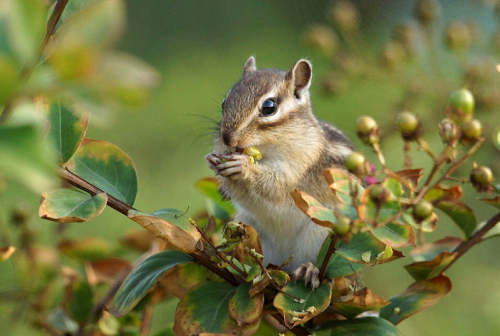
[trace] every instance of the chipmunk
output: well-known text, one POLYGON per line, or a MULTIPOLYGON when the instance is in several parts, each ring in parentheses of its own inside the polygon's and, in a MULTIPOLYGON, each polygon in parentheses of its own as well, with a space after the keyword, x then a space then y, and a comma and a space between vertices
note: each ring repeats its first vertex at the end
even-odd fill
POLYGON ((303 265, 315 264, 318 252, 328 233, 326 229, 314 223, 295 205, 290 193, 297 188, 313 196, 325 206, 333 209, 336 201, 323 175, 323 169, 334 167, 344 169, 343 160, 353 149, 347 137, 333 125, 317 120, 312 110, 309 91, 312 75, 312 64, 304 59, 297 61, 288 72, 274 69, 256 69, 255 57, 250 57, 244 65, 242 78, 230 89, 222 103, 222 116, 214 138, 214 151, 206 156, 207 163, 220 179, 223 188, 230 197, 236 208, 235 221, 248 224, 255 228, 261 239, 265 266, 269 263, 280 265, 293 255, 292 259, 285 270, 292 271, 303 265), (259 148, 263 157, 255 164, 242 150, 251 146, 259 148))

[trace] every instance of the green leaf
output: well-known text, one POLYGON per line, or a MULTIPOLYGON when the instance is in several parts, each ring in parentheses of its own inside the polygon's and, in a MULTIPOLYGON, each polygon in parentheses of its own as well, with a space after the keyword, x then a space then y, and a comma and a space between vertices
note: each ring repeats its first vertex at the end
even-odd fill
POLYGON ((390 299, 391 304, 382 308, 380 311, 380 317, 385 319, 396 325, 405 319, 437 303, 451 291, 452 287, 450 280, 445 276, 442 275, 429 280, 421 280, 411 285, 405 292, 400 295, 390 299))
POLYGON ((428 261, 433 260, 436 256, 442 252, 447 251, 453 251, 457 246, 463 242, 462 238, 448 236, 428 244, 426 244, 414 249, 410 252, 410 256, 417 262, 422 261, 428 261))
POLYGON ((434 205, 435 207, 441 210, 446 214, 457 224, 464 234, 467 239, 474 233, 476 226, 476 218, 472 210, 464 203, 460 201, 451 201, 443 200, 434 205))
POLYGON ((40 193, 55 186, 56 180, 49 150, 43 144, 40 132, 36 125, 22 125, 0 126, 0 172, 8 178, 14 179, 22 183, 35 192, 40 193))
POLYGON ((58 45, 62 46, 73 45, 76 43, 91 47, 100 49, 112 47, 118 42, 123 32, 125 24, 125 10, 123 1, 119 0, 106 0, 94 5, 87 7, 78 13, 67 18, 56 33, 56 37, 59 41, 58 45))
POLYGON ((177 307, 175 315, 175 321, 173 330, 175 335, 197 335, 201 333, 221 333, 239 335, 253 335, 258 327, 259 321, 239 327, 236 321, 229 316, 228 308, 229 302, 234 293, 236 288, 230 284, 208 281, 193 288, 181 299, 177 307))
POLYGON ((219 184, 215 178, 203 178, 196 182, 195 186, 205 197, 206 195, 207 209, 208 213, 219 219, 226 220, 230 218, 234 215, 235 209, 230 200, 224 199, 219 190, 219 184))
POLYGON ((320 325, 317 329, 320 330, 329 330, 328 336, 400 336, 400 334, 393 324, 383 319, 375 317, 363 317, 365 318, 360 318, 341 321, 328 322, 320 325))
POLYGON ((237 322, 239 326, 243 326, 245 324, 253 323, 259 320, 261 317, 264 301, 264 296, 262 292, 250 298, 249 291, 252 287, 252 282, 249 283, 245 283, 238 286, 233 296, 229 301, 228 306, 229 312, 229 316, 237 322))
POLYGON ((6 27, 8 40, 9 44, 23 65, 30 62, 36 61, 36 55, 39 47, 44 37, 46 27, 45 23, 46 13, 46 8, 42 0, 5 0, 5 4, 2 8, 6 10, 5 14, 7 18, 6 27))
POLYGON ((66 163, 73 155, 82 142, 88 127, 89 117, 88 113, 75 105, 63 104, 58 98, 57 100, 50 102, 48 108, 48 118, 50 125, 50 129, 47 137, 55 147, 59 163, 66 163))
POLYGON ((126 153, 113 144, 102 141, 85 138, 76 152, 65 165, 66 168, 80 177, 93 184, 110 195, 130 205, 134 203, 138 188, 137 175, 134 163, 126 153))
POLYGON ((64 312, 61 308, 57 308, 51 312, 48 318, 49 324, 55 329, 65 333, 75 333, 78 329, 78 324, 64 313, 64 312))
POLYGON ((284 322, 287 327, 292 327, 305 322, 324 311, 330 303, 332 292, 332 286, 329 282, 324 283, 314 291, 309 287, 304 284, 304 281, 300 281, 296 282, 290 282, 282 288, 282 292, 277 294, 273 302, 274 307, 285 317, 284 322))
POLYGON ((456 258, 455 254, 448 251, 444 251, 436 256, 433 260, 416 262, 405 266, 405 268, 408 272, 414 279, 418 281, 431 279, 441 274, 446 267, 456 258))
POLYGON ((416 239, 414 230, 411 225, 407 225, 395 224, 391 223, 373 230, 372 231, 373 235, 383 243, 392 247, 398 248, 406 246, 415 246, 415 241, 416 239))
POLYGON ((82 323, 88 318, 91 311, 93 307, 93 292, 91 287, 88 282, 82 279, 75 279, 66 289, 65 305, 67 306, 68 315, 78 323, 82 323))
POLYGON ((387 176, 382 183, 382 185, 390 191, 393 197, 398 198, 402 196, 403 194, 403 190, 402 186, 398 180, 392 177, 387 176))
POLYGON ((142 261, 126 278, 120 287, 113 300, 110 307, 110 312, 116 316, 122 316, 131 310, 147 293, 156 283, 158 279, 170 269, 179 264, 193 261, 192 257, 182 252, 173 250, 169 250, 155 254, 142 261))
MULTIPOLYGON (((326 278, 331 279, 352 274, 362 269, 366 266, 365 264, 357 263, 348 260, 343 257, 339 254, 333 253, 329 260, 325 275, 326 278)), ((319 252, 318 256, 317 265, 322 265, 330 244, 331 239, 327 239, 323 244, 319 252)))
POLYGON ((365 232, 363 233, 359 233, 354 235, 349 243, 341 242, 335 252, 336 253, 350 261, 357 263, 365 263, 371 265, 387 262, 403 257, 403 255, 400 251, 394 250, 392 257, 386 260, 377 260, 377 256, 385 251, 385 247, 386 245, 373 236, 370 232, 365 232), (362 257, 366 252, 370 252, 370 262, 368 263, 362 257))
POLYGON ((62 223, 79 222, 87 221, 101 214, 107 203, 107 195, 103 193, 92 196, 80 190, 72 189, 62 188, 42 193, 42 199, 39 210, 39 216, 44 219, 62 223))

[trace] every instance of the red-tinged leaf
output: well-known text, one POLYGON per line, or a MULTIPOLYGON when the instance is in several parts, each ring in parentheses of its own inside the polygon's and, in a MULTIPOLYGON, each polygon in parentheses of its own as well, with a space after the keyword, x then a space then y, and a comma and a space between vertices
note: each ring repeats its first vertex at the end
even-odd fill
POLYGON ((407 169, 395 172, 394 173, 396 176, 406 181, 411 182, 412 186, 415 187, 417 186, 420 179, 423 175, 422 171, 424 170, 420 168, 418 169, 407 169))
POLYGON ((493 198, 481 198, 480 200, 484 202, 497 208, 498 209, 500 209, 500 196, 497 196, 493 198))
POLYGON ((416 238, 414 228, 410 225, 404 225, 392 223, 372 230, 373 235, 382 242, 390 247, 399 248, 406 246, 415 246, 416 238))
MULTIPOLYGON (((354 273, 364 268, 366 265, 350 261, 338 254, 334 253, 329 259, 327 269, 326 267, 325 278, 332 279, 349 275, 354 273)), ((326 239, 322 246, 318 255, 317 265, 322 265, 327 252, 331 241, 330 239, 326 239)))
POLYGON ((279 311, 284 318, 285 325, 290 328, 306 322, 322 312, 327 308, 331 300, 332 288, 331 284, 327 282, 323 284, 314 291, 312 291, 310 287, 304 285, 304 281, 300 281, 296 282, 290 282, 282 288, 283 293, 278 293, 273 302, 274 307, 279 311))
POLYGON ((439 186, 433 188, 428 191, 425 195, 424 199, 428 201, 433 203, 437 203, 442 200, 453 201, 459 201, 463 194, 462 188, 458 185, 450 186, 439 185, 439 186))
POLYGON ((245 283, 239 286, 238 286, 233 296, 229 301, 228 307, 229 311, 229 316, 237 322, 240 327, 246 324, 256 323, 261 317, 264 301, 264 296, 262 292, 252 297, 249 296, 249 291, 252 287, 252 283, 245 283))
POLYGON ((235 292, 236 288, 229 284, 208 281, 193 288, 181 299, 177 307, 175 315, 175 321, 173 329, 175 335, 180 336, 185 336, 198 335, 203 333, 228 334, 239 336, 247 336, 254 335, 260 323, 260 318, 254 323, 246 324, 241 327, 238 326, 237 322, 230 317, 228 307, 231 298, 235 292))
POLYGON ((105 259, 97 260, 85 263, 85 268, 87 276, 87 281, 92 285, 96 285, 102 283, 112 284, 124 274, 130 272, 132 269, 132 264, 128 261, 123 259, 115 258, 109 258, 105 259))
POLYGON ((385 319, 396 325, 405 319, 423 310, 436 304, 448 294, 452 290, 452 285, 449 279, 445 276, 441 275, 432 279, 418 281, 410 286, 405 292, 400 295, 390 299, 391 304, 382 308, 380 311, 380 317, 385 319))
POLYGON ((13 246, 1 246, 0 249, 0 262, 9 259, 15 251, 17 249, 13 246))
POLYGON ((349 243, 341 242, 335 252, 341 256, 352 262, 373 265, 387 262, 404 257, 404 255, 399 251, 393 249, 393 256, 385 260, 377 260, 377 256, 385 251, 386 245, 373 236, 370 232, 366 232, 360 233, 354 235, 349 243), (366 258, 362 258, 364 254, 366 258))
POLYGON ((156 283, 160 277, 173 267, 177 265, 194 261, 192 257, 179 251, 170 250, 154 254, 142 261, 126 278, 118 290, 108 310, 115 316, 122 316, 131 310, 148 292, 156 283))
POLYGON ((337 220, 333 213, 333 210, 327 208, 322 206, 320 202, 310 195, 297 189, 290 193, 293 198, 295 203, 299 208, 303 212, 317 224, 330 229, 337 220))
POLYGON ((464 234, 466 238, 471 236, 475 230, 476 226, 476 219, 475 215, 472 210, 464 202, 458 201, 440 200, 435 205, 435 207, 441 210, 445 213, 457 224, 464 234))
POLYGON ((101 214, 106 206, 108 198, 106 193, 102 193, 92 196, 85 192, 75 189, 60 188, 47 192, 42 192, 42 200, 39 209, 39 216, 44 219, 61 223, 82 222, 90 220, 101 214))
POLYGON ((447 251, 453 251, 457 246, 463 242, 463 239, 456 237, 448 236, 431 243, 426 244, 414 249, 410 252, 410 256, 417 262, 422 261, 428 261, 433 260, 436 256, 442 252, 447 251))
POLYGON ((416 262, 405 266, 405 268, 408 272, 416 281, 425 280, 431 279, 441 274, 446 267, 456 258, 456 254, 452 253, 448 251, 444 251, 437 255, 433 260, 416 262))
POLYGON ((156 237, 163 240, 173 248, 186 253, 192 253, 196 251, 196 244, 201 237, 200 233, 190 223, 188 218, 181 211, 173 209, 162 209, 150 214, 145 213, 133 210, 129 210, 128 217, 139 224, 150 232, 156 237))
POLYGON ((346 171, 341 170, 333 168, 331 168, 323 171, 326 180, 334 194, 340 201, 348 204, 352 203, 351 196, 351 188, 357 189, 358 196, 362 193, 364 189, 359 183, 351 178, 346 171))
POLYGON ((110 143, 85 138, 76 152, 65 165, 67 169, 89 182, 93 184, 110 195, 130 205, 133 205, 138 190, 137 175, 135 165, 128 155, 116 146, 110 143))
POLYGON ((377 310, 381 308, 390 304, 390 302, 381 297, 377 295, 368 288, 364 287, 363 289, 356 291, 349 300, 344 302, 332 302, 332 306, 346 317, 353 318, 366 311, 370 311, 377 310))
POLYGON ((376 317, 363 317, 365 318, 360 318, 329 322, 322 324, 318 327, 318 330, 328 330, 328 336, 397 336, 401 336, 397 329, 389 321, 376 317))

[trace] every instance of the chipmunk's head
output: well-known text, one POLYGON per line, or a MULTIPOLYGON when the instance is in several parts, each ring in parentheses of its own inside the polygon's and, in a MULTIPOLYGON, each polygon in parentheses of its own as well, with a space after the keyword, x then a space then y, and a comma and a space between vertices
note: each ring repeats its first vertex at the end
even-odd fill
POLYGON ((230 148, 244 148, 250 146, 271 145, 279 142, 281 137, 295 133, 309 123, 317 123, 311 111, 309 96, 309 90, 312 74, 312 67, 309 61, 303 59, 296 62, 288 72, 272 69, 256 69, 255 57, 250 57, 244 65, 242 78, 230 89, 222 103, 222 119, 219 126, 217 143, 230 148))

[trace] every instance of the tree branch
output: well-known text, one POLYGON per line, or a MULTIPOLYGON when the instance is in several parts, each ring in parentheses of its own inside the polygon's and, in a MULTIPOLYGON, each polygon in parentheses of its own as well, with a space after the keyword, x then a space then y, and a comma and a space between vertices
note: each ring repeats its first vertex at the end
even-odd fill
MULTIPOLYGON (((20 77, 21 82, 26 82, 29 78, 33 72, 42 56, 44 51, 54 32, 56 26, 59 21, 62 14, 69 0, 58 0, 51 15, 47 23, 46 33, 43 39, 36 55, 32 61, 24 66, 21 72, 20 77)), ((6 122, 10 116, 12 112, 12 105, 9 101, 5 106, 0 116, 0 125, 6 122)))

